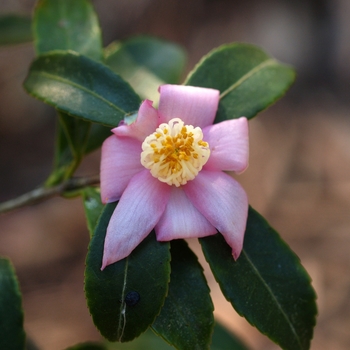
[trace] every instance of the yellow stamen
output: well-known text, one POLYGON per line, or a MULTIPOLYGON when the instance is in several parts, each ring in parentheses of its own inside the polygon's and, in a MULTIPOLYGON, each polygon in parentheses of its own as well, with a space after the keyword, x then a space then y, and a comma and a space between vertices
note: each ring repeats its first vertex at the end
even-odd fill
POLYGON ((142 145, 141 164, 146 168, 150 170, 152 175, 161 181, 178 187, 185 184, 189 181, 194 179, 207 161, 210 155, 210 151, 208 143, 202 140, 203 136, 202 130, 198 127, 195 128, 191 125, 184 125, 183 121, 179 118, 175 118, 166 123, 159 125, 155 132, 148 136, 144 141, 142 145))

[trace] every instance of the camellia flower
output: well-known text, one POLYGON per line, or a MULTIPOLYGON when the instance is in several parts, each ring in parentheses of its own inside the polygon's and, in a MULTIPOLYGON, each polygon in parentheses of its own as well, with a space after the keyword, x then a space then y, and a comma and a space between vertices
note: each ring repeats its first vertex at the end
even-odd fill
POLYGON ((187 86, 164 85, 159 88, 160 98, 158 111, 152 105, 152 101, 146 100, 141 104, 136 121, 129 125, 123 124, 112 130, 113 135, 106 139, 102 147, 101 172, 101 197, 103 203, 119 201, 108 225, 104 248, 102 270, 108 265, 127 257, 138 244, 155 228, 157 241, 168 241, 173 239, 209 236, 220 232, 232 249, 233 258, 237 259, 242 249, 248 210, 248 200, 244 190, 237 181, 223 171, 243 172, 248 165, 248 123, 245 117, 213 124, 219 101, 219 90, 187 86))

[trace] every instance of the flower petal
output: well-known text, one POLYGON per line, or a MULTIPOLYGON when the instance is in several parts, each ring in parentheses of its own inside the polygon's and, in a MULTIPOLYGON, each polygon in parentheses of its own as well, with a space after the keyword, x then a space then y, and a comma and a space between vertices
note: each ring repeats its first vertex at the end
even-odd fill
POLYGON ((104 247, 102 270, 108 265, 127 257, 133 250, 153 229, 164 211, 169 198, 171 187, 161 182, 153 177, 148 170, 144 170, 133 177, 130 181, 111 217, 107 230, 104 247))
POLYGON ((184 187, 184 191, 193 204, 223 236, 232 249, 233 256, 236 260, 239 256, 243 246, 243 239, 246 226, 248 210, 248 200, 245 192, 238 182, 228 175, 222 172, 207 171, 202 170, 193 181, 189 181, 184 187))
POLYGON ((217 111, 219 100, 219 90, 189 86, 175 85, 164 85, 160 87, 160 96, 159 107, 160 123, 165 123, 174 118, 179 118, 184 121, 186 125, 198 126, 202 128, 213 123, 217 111))
POLYGON ((193 205, 189 200, 182 188, 179 188, 172 186, 172 189, 169 201, 163 214, 156 226, 155 229, 158 241, 168 241, 173 239, 202 237, 215 234, 217 231, 208 221, 193 205))
POLYGON ((229 120, 216 124, 208 126, 203 129, 203 140, 208 142, 211 152, 208 161, 205 165, 205 169, 210 170, 217 170, 234 171, 241 174, 248 166, 249 152, 249 135, 248 122, 245 117, 238 118, 240 119, 229 120))
POLYGON ((121 125, 116 128, 112 130, 115 135, 120 136, 128 136, 136 139, 142 142, 144 141, 144 139, 155 131, 159 123, 159 119, 157 110, 152 106, 152 101, 148 100, 144 100, 139 109, 137 118, 135 122, 129 125, 121 125))
POLYGON ((100 171, 101 189, 101 199, 103 203, 113 202, 120 199, 121 196, 132 176, 144 169, 140 161, 141 143, 134 139, 126 137, 122 138, 112 135, 105 140, 102 146, 101 165, 100 171))

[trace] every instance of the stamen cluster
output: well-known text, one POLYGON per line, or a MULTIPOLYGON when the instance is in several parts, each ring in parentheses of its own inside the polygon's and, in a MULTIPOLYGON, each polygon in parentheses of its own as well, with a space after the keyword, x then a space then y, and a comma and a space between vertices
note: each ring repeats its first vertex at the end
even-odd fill
POLYGON ((203 133, 200 127, 195 128, 191 125, 184 125, 184 122, 179 118, 175 118, 166 123, 160 124, 156 131, 147 137, 142 144, 141 163, 144 167, 150 170, 152 175, 161 181, 177 187, 184 185, 190 180, 194 179, 207 161, 210 155, 210 151, 208 143, 203 140, 203 133))

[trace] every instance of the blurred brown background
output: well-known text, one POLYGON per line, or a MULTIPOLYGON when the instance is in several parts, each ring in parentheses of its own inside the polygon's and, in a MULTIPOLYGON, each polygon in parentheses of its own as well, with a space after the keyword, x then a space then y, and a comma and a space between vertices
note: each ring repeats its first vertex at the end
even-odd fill
MULTIPOLYGON (((298 74, 297 82, 285 98, 250 122, 251 142, 250 168, 239 178, 249 195, 251 205, 264 215, 299 256, 311 276, 318 295, 319 315, 311 350, 350 350, 350 117, 349 113, 350 45, 350 2, 346 0, 277 1, 181 0, 96 0, 92 1, 100 18, 105 44, 137 34, 152 34, 181 44, 189 53, 187 72, 205 54, 221 44, 236 41, 243 41, 257 44, 277 58, 296 67, 298 74)), ((0 216, 0 254, 9 256, 16 267, 24 297, 25 325, 28 335, 43 349, 58 350, 80 341, 100 339, 87 310, 83 292, 84 261, 89 238, 85 223, 81 200, 56 199, 0 216)), ((50 172, 53 150, 55 114, 52 109, 26 95, 21 86, 34 52, 31 44, 0 47, 0 201, 7 200, 39 186, 50 172)), ((254 350, 278 349, 277 347, 236 314, 223 298, 216 284, 208 272, 217 318, 234 331, 254 350)), ((0 14, 15 13, 30 14, 34 4, 32 0, 1 0, 0 14)), ((85 161, 79 172, 86 174, 98 173, 99 155, 97 151, 85 161)))

